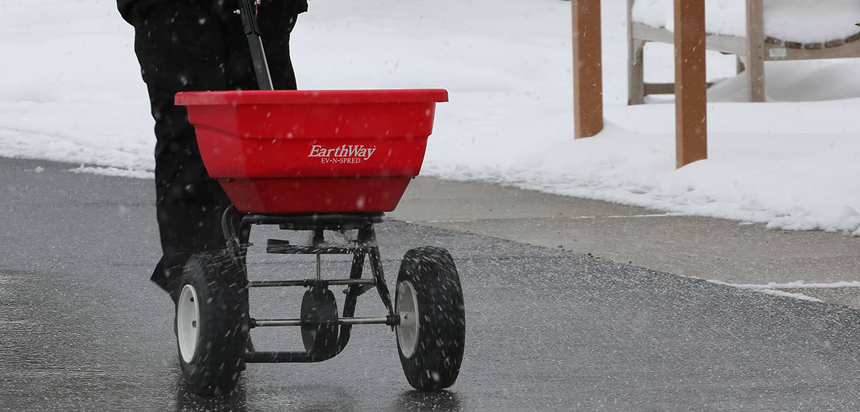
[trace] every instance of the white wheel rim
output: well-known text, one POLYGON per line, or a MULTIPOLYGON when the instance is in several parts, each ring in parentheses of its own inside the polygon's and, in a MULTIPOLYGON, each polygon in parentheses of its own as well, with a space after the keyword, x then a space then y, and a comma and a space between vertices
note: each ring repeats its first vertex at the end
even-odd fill
POLYGON ((177 316, 176 314, 178 344, 182 358, 187 363, 191 362, 195 354, 197 346, 199 325, 199 312, 198 299, 195 288, 190 285, 185 285, 181 291, 180 297, 177 306, 177 316))
POLYGON ((406 358, 410 358, 414 355, 418 340, 419 332, 419 315, 417 296, 414 287, 410 281, 401 281, 397 287, 397 296, 395 305, 395 309, 400 318, 400 324, 396 327, 396 331, 398 342, 402 355, 406 358))

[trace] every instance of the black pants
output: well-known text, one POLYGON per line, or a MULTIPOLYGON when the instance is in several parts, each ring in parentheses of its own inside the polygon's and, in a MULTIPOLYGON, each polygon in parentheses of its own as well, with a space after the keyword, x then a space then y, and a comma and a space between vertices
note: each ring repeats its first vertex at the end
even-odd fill
MULTIPOLYGON (((221 218, 224 211, 231 203, 219 184, 209 177, 199 153, 194 128, 188 122, 186 108, 173 104, 175 93, 182 91, 257 89, 256 80, 246 38, 243 32, 241 19, 230 10, 219 11, 211 6, 212 2, 175 2, 159 3, 134 12, 135 49, 149 94, 157 141, 155 149, 156 168, 155 173, 157 214, 163 255, 152 276, 153 281, 173 296, 185 261, 194 253, 221 250, 225 244, 221 228, 221 218)), ((275 89, 296 89, 295 77, 289 54, 290 33, 296 21, 296 12, 273 1, 261 3, 258 18, 275 89)))

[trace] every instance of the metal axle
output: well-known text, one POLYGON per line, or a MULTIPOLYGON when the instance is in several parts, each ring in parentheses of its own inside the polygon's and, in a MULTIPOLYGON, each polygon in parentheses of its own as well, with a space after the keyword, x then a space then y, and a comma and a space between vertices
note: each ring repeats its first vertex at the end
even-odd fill
POLYGON ((296 326, 319 325, 327 324, 348 325, 381 324, 392 326, 397 326, 400 322, 399 316, 393 316, 380 317, 348 318, 340 318, 336 320, 311 322, 298 319, 252 319, 250 323, 252 328, 257 327, 277 327, 296 326))
POLYGON ((253 281, 249 282, 249 287, 310 287, 322 283, 330 286, 371 285, 375 285, 375 279, 343 279, 325 280, 307 279, 305 280, 294 280, 272 281, 253 281))

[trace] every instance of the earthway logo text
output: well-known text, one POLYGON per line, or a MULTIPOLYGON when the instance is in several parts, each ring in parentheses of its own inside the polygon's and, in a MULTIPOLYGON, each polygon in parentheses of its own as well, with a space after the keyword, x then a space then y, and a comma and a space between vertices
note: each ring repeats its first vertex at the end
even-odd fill
POLYGON ((314 158, 321 158, 321 163, 357 163, 370 159, 377 149, 376 147, 367 147, 364 145, 347 145, 346 144, 333 148, 326 148, 321 145, 312 145, 310 153, 307 157, 314 158))

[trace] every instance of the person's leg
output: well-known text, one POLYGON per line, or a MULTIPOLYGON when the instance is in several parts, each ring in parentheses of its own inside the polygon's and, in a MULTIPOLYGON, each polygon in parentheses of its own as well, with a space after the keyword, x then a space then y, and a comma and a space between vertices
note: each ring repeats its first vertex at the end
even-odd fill
POLYGON ((156 174, 157 217, 161 238, 163 256, 151 279, 175 298, 175 286, 186 259, 193 253, 221 249, 224 245, 220 222, 223 210, 231 204, 220 186, 208 176, 199 153, 194 129, 188 122, 186 108, 173 105, 175 93, 182 91, 223 90, 226 86, 224 71, 224 48, 219 19, 206 7, 186 3, 173 2, 159 4, 140 11, 136 25, 135 49, 149 93, 157 140, 155 151, 156 174))

